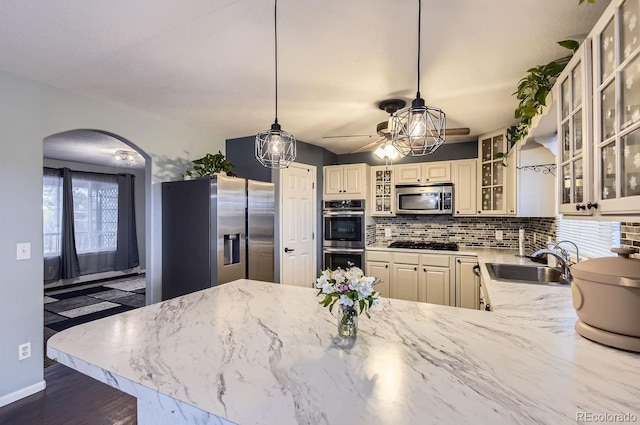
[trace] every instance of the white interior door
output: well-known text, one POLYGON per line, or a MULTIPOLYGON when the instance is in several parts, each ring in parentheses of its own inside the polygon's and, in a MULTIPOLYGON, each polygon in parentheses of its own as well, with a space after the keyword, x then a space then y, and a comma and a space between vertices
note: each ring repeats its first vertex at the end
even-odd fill
POLYGON ((280 170, 280 227, 281 231, 280 258, 280 282, 284 284, 308 287, 312 287, 315 282, 317 272, 315 243, 314 236, 316 229, 316 167, 303 164, 293 164, 288 168, 280 170))

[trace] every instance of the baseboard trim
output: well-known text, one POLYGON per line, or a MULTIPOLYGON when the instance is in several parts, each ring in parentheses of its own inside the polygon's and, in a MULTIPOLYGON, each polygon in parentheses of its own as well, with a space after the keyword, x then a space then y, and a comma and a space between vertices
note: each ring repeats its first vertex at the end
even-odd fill
POLYGON ((46 383, 44 379, 42 381, 14 392, 1 397, 0 398, 0 408, 14 402, 43 390, 46 388, 46 383))

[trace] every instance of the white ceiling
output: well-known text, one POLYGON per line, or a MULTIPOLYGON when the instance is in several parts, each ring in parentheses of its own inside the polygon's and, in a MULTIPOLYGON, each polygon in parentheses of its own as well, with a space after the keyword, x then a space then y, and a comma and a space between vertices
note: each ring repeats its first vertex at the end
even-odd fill
MULTIPOLYGON (((273 1, 258 0, 112 0, 107 2, 20 0, 3 0, 0 4, 0 69, 85 95, 141 110, 162 118, 212 130, 225 139, 253 135, 270 127, 274 112, 273 1)), ((368 142, 367 138, 322 139, 323 135, 375 135, 376 124, 388 117, 377 106, 378 101, 396 96, 411 101, 416 92, 417 0, 281 0, 278 4, 279 48, 279 118, 282 128, 304 141, 322 146, 336 153, 346 153, 368 142)), ((511 95, 528 68, 564 56, 568 51, 554 44, 560 39, 583 39, 610 1, 602 0, 578 6, 578 0, 423 0, 421 92, 427 103, 447 112, 447 127, 469 127, 472 134, 457 140, 472 140, 479 134, 512 124, 516 101, 511 95)))

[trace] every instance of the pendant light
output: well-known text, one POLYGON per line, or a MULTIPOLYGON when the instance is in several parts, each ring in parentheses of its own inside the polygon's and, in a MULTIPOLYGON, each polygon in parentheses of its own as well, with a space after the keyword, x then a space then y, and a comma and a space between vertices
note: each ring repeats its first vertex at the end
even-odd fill
POLYGON ((391 129, 392 143, 399 152, 413 156, 420 156, 432 154, 437 148, 445 142, 446 115, 443 111, 437 108, 426 106, 420 94, 421 15, 421 0, 418 0, 419 7, 418 12, 418 59, 417 63, 418 79, 416 98, 412 101, 412 105, 408 109, 400 111, 393 116, 393 125, 391 129))
POLYGON ((255 144, 255 157, 262 165, 268 168, 286 168, 296 159, 296 140, 294 136, 282 130, 277 118, 278 106, 278 62, 277 39, 277 0, 274 0, 274 7, 275 63, 275 120, 270 129, 257 134, 255 144))

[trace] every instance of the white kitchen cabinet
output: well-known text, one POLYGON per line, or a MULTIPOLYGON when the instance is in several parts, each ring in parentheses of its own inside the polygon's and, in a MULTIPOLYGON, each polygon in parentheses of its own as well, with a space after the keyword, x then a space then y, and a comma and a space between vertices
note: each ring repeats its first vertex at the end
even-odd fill
POLYGON ((554 98, 558 101, 557 112, 558 145, 557 153, 558 171, 557 169, 558 211, 564 215, 592 215, 595 210, 593 206, 593 178, 592 174, 593 166, 592 114, 591 89, 592 82, 591 63, 591 39, 586 39, 579 48, 558 78, 554 88, 554 98))
POLYGON ((340 165, 326 166, 323 168, 324 176, 324 200, 354 199, 366 199, 370 167, 366 164, 348 164, 346 165, 340 165))
POLYGON ((451 300, 450 260, 451 256, 447 255, 437 255, 423 254, 420 259, 420 269, 418 293, 418 301, 442 305, 452 305, 451 300))
POLYGON ((411 301, 418 301, 418 287, 419 275, 418 271, 419 263, 419 254, 409 253, 392 253, 390 292, 390 297, 411 301))
POLYGON ((396 177, 396 184, 425 184, 439 182, 451 182, 451 161, 438 161, 440 162, 418 163, 399 165, 395 165, 396 177))
POLYGON ((375 291, 380 292, 382 297, 390 297, 391 277, 391 255, 389 252, 381 251, 366 251, 366 276, 371 276, 380 280, 375 286, 375 291))
POLYGON ((479 151, 477 205, 479 215, 507 215, 506 194, 507 174, 503 164, 504 158, 496 158, 496 154, 501 153, 506 155, 508 151, 507 146, 506 129, 493 132, 479 136, 478 147, 479 151))
POLYGON ((454 187, 454 216, 477 216, 477 159, 452 161, 452 180, 454 187))
POLYGON ((370 212, 372 216, 395 216, 395 171, 392 166, 375 166, 371 168, 371 180, 372 199, 370 212))
POLYGON ((600 215, 640 214, 640 26, 637 22, 640 17, 640 6, 638 1, 613 0, 595 26, 591 34, 593 41, 593 77, 594 123, 593 127, 595 202, 592 206, 600 215))
POLYGON ((480 296, 479 277, 473 271, 474 267, 478 265, 477 258, 473 257, 455 257, 455 278, 456 300, 456 306, 464 308, 476 309, 480 309, 480 296))

